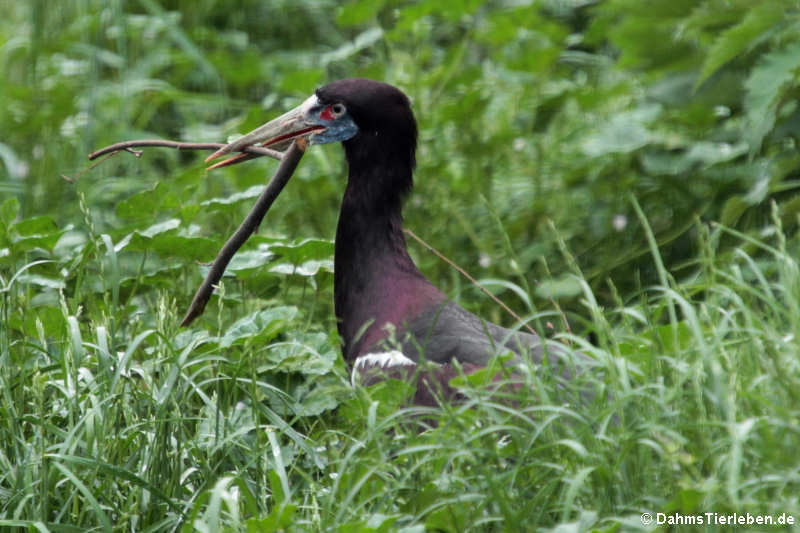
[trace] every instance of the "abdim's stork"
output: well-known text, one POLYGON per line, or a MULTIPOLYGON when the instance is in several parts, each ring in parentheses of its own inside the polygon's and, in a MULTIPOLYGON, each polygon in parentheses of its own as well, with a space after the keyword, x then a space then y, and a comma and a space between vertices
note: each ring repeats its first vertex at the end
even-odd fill
MULTIPOLYGON (((563 373, 568 351, 553 342, 545 346, 539 336, 510 330, 482 320, 450 300, 419 271, 408 254, 402 227, 402 204, 411 189, 417 139, 417 125, 407 96, 398 89, 386 83, 354 78, 334 82, 320 88, 298 107, 229 144, 210 156, 208 161, 253 145, 276 146, 298 137, 307 137, 310 145, 343 142, 349 173, 336 233, 334 275, 335 309, 345 358, 355 374, 371 381, 381 375, 418 380, 415 402, 430 404, 438 393, 448 399, 456 394, 448 382, 461 368, 466 374, 483 367, 500 351, 510 350, 516 355, 511 364, 520 364, 525 356, 538 365, 546 352, 563 373), (417 373, 416 368, 422 359, 434 364, 417 373)), ((223 166, 254 157, 243 152, 211 167, 223 166)))

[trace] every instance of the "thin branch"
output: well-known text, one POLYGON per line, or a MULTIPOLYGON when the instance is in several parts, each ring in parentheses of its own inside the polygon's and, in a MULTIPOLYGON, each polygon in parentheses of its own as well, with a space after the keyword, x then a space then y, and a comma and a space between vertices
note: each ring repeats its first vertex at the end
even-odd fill
MULTIPOLYGON (((88 155, 89 160, 93 160, 106 154, 112 154, 121 151, 128 151, 139 157, 142 153, 131 149, 135 147, 163 147, 172 148, 180 150, 217 150, 226 145, 223 143, 193 143, 154 139, 145 139, 120 142, 103 148, 88 155)), ((278 151, 263 147, 257 147, 253 146, 244 148, 240 151, 257 156, 265 156, 280 160, 283 154, 278 151)))
POLYGON ((456 270, 500 306, 532 334, 537 335, 533 328, 517 314, 498 298, 479 283, 469 274, 463 269, 432 246, 419 237, 410 229, 404 228, 403 231, 456 270))
MULTIPOLYGON (((126 148, 118 151, 109 152, 105 156, 91 164, 85 169, 81 171, 73 177, 68 176, 64 174, 60 174, 62 178, 71 183, 74 183, 81 177, 86 173, 93 169, 107 159, 115 155, 121 151, 128 151, 132 153, 138 157, 141 157, 142 151, 136 151, 126 148)), ((95 155, 90 153, 90 160, 93 159, 92 155, 95 155)), ((93 157, 99 157, 99 153, 93 157)))
POLYGON ((302 138, 297 138, 283 155, 281 162, 271 180, 243 222, 222 248, 213 263, 205 279, 196 294, 180 326, 187 326, 204 311, 205 306, 223 274, 232 257, 257 228, 270 207, 292 175, 304 153, 308 142, 302 138))

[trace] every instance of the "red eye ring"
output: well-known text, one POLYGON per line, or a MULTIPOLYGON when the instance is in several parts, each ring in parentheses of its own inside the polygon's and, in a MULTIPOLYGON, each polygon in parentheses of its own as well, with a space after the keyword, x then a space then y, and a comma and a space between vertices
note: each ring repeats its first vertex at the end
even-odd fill
POLYGON ((334 120, 341 116, 345 111, 344 105, 340 103, 335 103, 337 104, 329 105, 320 113, 319 118, 323 120, 329 121, 334 120))

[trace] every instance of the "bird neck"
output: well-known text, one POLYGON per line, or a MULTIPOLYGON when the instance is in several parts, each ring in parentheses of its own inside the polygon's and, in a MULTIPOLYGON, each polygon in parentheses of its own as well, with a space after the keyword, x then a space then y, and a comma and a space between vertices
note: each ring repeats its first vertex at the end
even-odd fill
POLYGON ((334 278, 335 308, 340 334, 345 344, 344 351, 346 359, 352 360, 365 353, 388 334, 385 326, 388 322, 400 328, 405 320, 417 314, 432 301, 439 301, 442 295, 419 271, 408 254, 402 227, 402 199, 411 186, 412 174, 411 165, 366 165, 348 154, 349 177, 341 208, 335 244, 334 278))

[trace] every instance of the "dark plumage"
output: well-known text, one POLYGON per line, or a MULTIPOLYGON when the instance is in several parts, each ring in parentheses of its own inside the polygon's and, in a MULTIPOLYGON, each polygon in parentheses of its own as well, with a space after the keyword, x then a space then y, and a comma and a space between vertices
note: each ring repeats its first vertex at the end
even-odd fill
MULTIPOLYGON (((519 355, 530 353, 536 363, 542 362, 542 342, 537 336, 509 330, 484 321, 451 301, 422 275, 408 255, 402 227, 401 204, 412 188, 417 136, 416 122, 407 97, 392 85, 361 79, 350 79, 332 83, 318 90, 316 94, 322 103, 344 102, 359 129, 359 133, 343 142, 349 170, 336 236, 335 273, 335 306, 346 359, 351 364, 365 354, 388 351, 397 348, 409 359, 416 362, 421 358, 443 365, 450 365, 454 359, 473 368, 483 367, 504 346, 519 355), (387 323, 395 325, 394 345, 387 343, 387 323)), ((550 353, 563 352, 551 344, 550 353)), ((442 390, 446 395, 451 390, 445 385, 442 390)), ((443 369, 445 375, 454 374, 448 369, 443 369)))
MULTIPOLYGON (((323 86, 299 108, 260 128, 231 146, 232 151, 246 144, 279 138, 285 142, 285 130, 310 134, 310 144, 342 141, 349 170, 336 234, 335 251, 335 310, 345 359, 354 369, 354 374, 368 374, 371 381, 376 374, 407 378, 415 375, 416 364, 423 358, 438 365, 421 373, 416 402, 431 403, 435 394, 451 397, 455 392, 446 382, 458 372, 452 363, 457 360, 465 372, 484 367, 492 357, 504 348, 516 353, 515 363, 529 355, 536 364, 541 362, 544 351, 541 339, 534 335, 510 330, 484 321, 451 301, 422 275, 407 253, 402 226, 401 205, 412 188, 417 138, 417 125, 408 99, 399 89, 384 83, 363 79, 346 79, 323 86)), ((546 351, 559 366, 567 351, 551 342, 546 351)))

